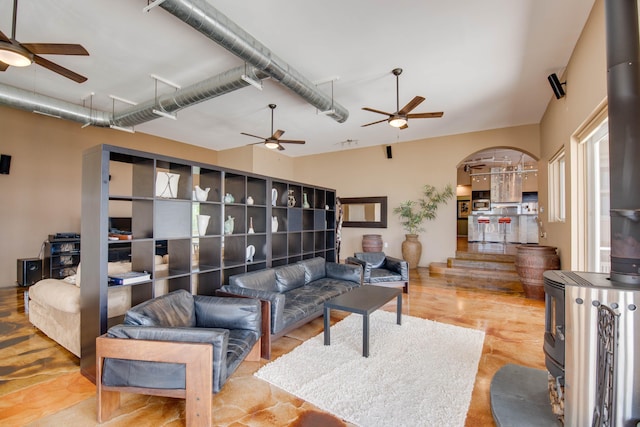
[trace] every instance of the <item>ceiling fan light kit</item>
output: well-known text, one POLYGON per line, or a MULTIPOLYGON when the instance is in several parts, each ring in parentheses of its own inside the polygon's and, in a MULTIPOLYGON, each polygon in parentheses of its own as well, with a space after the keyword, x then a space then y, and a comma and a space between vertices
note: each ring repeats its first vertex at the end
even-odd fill
POLYGON ((270 149, 275 149, 279 147, 279 145, 277 142, 273 141, 269 141, 265 142, 265 147, 269 148, 270 149))
POLYGON ((400 128, 407 125, 407 119, 400 117, 391 117, 388 122, 391 126, 396 128, 400 128))
POLYGON ((23 67, 30 65, 33 61, 33 56, 23 48, 16 46, 10 43, 5 42, 0 44, 0 61, 10 66, 23 67))

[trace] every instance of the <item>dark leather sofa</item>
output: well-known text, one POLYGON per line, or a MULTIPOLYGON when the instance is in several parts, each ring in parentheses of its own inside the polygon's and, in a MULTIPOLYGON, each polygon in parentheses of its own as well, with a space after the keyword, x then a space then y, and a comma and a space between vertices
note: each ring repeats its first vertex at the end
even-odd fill
MULTIPOLYGON (((106 334, 108 338, 212 344, 213 350, 212 393, 218 393, 227 379, 255 347, 254 354, 259 354, 261 331, 261 308, 259 300, 244 298, 226 298, 215 296, 195 296, 184 290, 179 290, 147 301, 128 310, 125 316, 124 323, 111 327, 106 334)), ((102 370, 102 385, 116 387, 139 387, 149 389, 185 389, 185 366, 181 364, 105 358, 102 370)))
POLYGON ((409 272, 408 263, 404 260, 388 256, 383 252, 356 252, 353 257, 349 257, 344 261, 348 264, 362 265, 363 271, 363 283, 381 286, 389 285, 394 286, 403 286, 403 293, 408 293, 409 277, 409 272))
POLYGON ((322 315, 324 302, 333 297, 344 293, 362 284, 362 268, 358 265, 339 264, 334 262, 326 262, 324 258, 318 257, 287 265, 231 276, 228 285, 223 286, 220 291, 229 295, 236 295, 260 299, 264 302, 263 311, 263 322, 262 357, 270 360, 271 342, 315 318, 322 315))

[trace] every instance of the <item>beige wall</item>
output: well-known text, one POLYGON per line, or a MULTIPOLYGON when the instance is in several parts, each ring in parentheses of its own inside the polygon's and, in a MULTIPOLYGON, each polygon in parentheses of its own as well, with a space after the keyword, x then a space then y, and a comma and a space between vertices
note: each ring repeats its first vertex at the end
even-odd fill
MULTIPOLYGON (((387 160, 385 148, 381 146, 348 150, 297 158, 295 164, 295 180, 319 184, 336 189, 339 197, 388 197, 388 225, 387 229, 343 228, 340 258, 343 259, 362 249, 362 234, 381 234, 384 242, 389 246, 383 251, 392 256, 401 257, 401 246, 405 233, 397 216, 391 211, 403 201, 420 197, 422 185, 431 184, 440 189, 449 183, 455 188, 457 181, 457 167, 465 157, 480 150, 497 147, 512 147, 539 157, 539 129, 537 124, 478 132, 393 144, 392 148, 393 158, 387 160)), ((425 232, 420 235, 423 251, 419 266, 425 266, 434 261, 444 261, 455 254, 457 226, 456 221, 456 202, 455 198, 439 209, 437 219, 425 223, 425 232)))
POLYGON ((576 180, 576 150, 571 139, 589 120, 601 108, 607 97, 604 0, 596 0, 590 16, 571 57, 561 81, 566 81, 566 96, 558 101, 553 96, 541 121, 540 129, 541 135, 539 171, 540 206, 545 208, 545 213, 540 215, 548 238, 540 240, 540 244, 556 246, 561 258, 561 269, 577 269, 577 260, 572 247, 572 241, 580 231, 577 227, 575 203, 577 194, 575 190, 576 180), (562 223, 557 222, 549 223, 546 213, 548 202, 548 189, 547 170, 548 162, 563 146, 565 147, 567 168, 566 199, 566 221, 562 223))
POLYGON ((81 163, 83 150, 99 144, 109 144, 122 146, 215 164, 218 160, 217 152, 139 133, 131 134, 114 130, 89 127, 81 130, 80 124, 4 107, 0 107, 0 153, 12 155, 10 175, 0 175, 0 232, 3 242, 0 246, 0 287, 14 286, 17 278, 17 259, 38 257, 42 245, 49 235, 58 232, 80 232, 81 163))

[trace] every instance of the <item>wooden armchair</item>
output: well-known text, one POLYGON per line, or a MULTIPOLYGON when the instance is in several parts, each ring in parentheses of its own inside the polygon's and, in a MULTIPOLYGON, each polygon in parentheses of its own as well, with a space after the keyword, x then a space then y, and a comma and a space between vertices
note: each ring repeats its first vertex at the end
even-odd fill
POLYGON ((210 426, 212 421, 211 404, 212 393, 217 393, 243 360, 260 361, 261 308, 259 300, 245 298, 228 298, 205 296, 194 296, 182 289, 145 302, 129 310, 125 316, 124 324, 114 326, 104 335, 96 339, 97 414, 99 423, 108 420, 119 406, 120 392, 126 392, 186 399, 186 421, 188 426, 210 426))

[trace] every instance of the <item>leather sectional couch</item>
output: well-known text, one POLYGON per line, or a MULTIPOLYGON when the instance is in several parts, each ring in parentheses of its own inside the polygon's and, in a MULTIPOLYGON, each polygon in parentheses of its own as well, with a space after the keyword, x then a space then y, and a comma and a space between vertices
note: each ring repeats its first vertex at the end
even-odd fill
POLYGON ((221 287, 220 294, 241 296, 260 299, 263 303, 263 316, 262 358, 270 359, 272 341, 323 314, 324 301, 362 285, 363 271, 360 265, 339 264, 334 262, 326 262, 324 258, 317 257, 292 264, 231 276, 228 285, 221 287))

